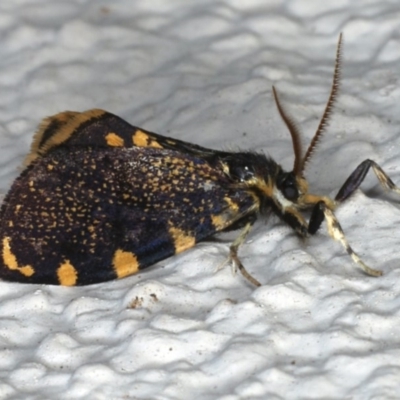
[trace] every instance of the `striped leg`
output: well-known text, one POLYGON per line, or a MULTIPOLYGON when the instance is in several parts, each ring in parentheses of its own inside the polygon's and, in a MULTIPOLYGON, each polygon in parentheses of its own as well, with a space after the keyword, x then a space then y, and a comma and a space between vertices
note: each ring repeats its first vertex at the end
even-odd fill
MULTIPOLYGON (((308 233, 313 234, 317 231, 324 220, 327 222, 328 232, 333 239, 341 243, 354 262, 358 264, 365 273, 372 276, 381 276, 383 272, 371 268, 365 264, 350 246, 338 221, 332 210, 321 200, 314 206, 308 228, 308 233)), ((380 183, 386 190, 390 190, 400 195, 400 190, 378 164, 371 160, 367 159, 360 164, 352 173, 345 182, 336 195, 335 200, 336 204, 340 204, 347 199, 359 188, 371 166, 380 183)))
POLYGON ((400 195, 400 188, 396 186, 393 182, 377 163, 371 160, 367 159, 360 164, 347 179, 337 194, 335 198, 335 202, 342 202, 348 198, 360 185, 363 181, 370 168, 372 168, 380 183, 385 189, 390 190, 400 195))
POLYGON ((377 270, 373 269, 366 265, 354 251, 348 242, 341 227, 339 222, 334 214, 330 209, 325 206, 322 206, 323 212, 327 223, 328 231, 329 235, 335 240, 341 243, 344 248, 349 255, 355 263, 359 265, 364 272, 369 275, 377 277, 382 275, 382 271, 377 270))

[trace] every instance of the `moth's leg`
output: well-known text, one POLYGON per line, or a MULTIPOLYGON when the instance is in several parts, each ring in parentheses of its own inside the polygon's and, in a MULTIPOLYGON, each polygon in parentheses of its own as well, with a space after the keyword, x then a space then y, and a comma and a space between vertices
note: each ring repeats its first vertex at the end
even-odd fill
POLYGON ((324 202, 326 207, 333 211, 336 205, 344 201, 353 194, 356 189, 360 186, 369 170, 371 166, 380 183, 385 189, 390 190, 400 195, 400 190, 387 175, 378 164, 371 160, 367 159, 358 166, 347 179, 338 192, 335 198, 335 202, 333 202, 328 198, 315 196, 307 194, 304 200, 304 204, 315 204, 313 209, 308 228, 308 233, 312 235, 316 233, 325 218, 324 212, 321 207, 317 206, 321 200, 324 202))
MULTIPOLYGON (((335 240, 341 243, 354 262, 358 264, 365 273, 372 276, 381 276, 382 272, 371 268, 364 263, 351 247, 348 242, 341 227, 339 222, 333 212, 335 205, 333 201, 328 198, 311 195, 307 195, 304 200, 305 204, 311 205, 314 204, 310 220, 308 224, 297 210, 288 210, 283 214, 281 214, 281 218, 293 228, 300 236, 305 237, 315 234, 324 220, 326 221, 329 235, 335 240)), ((380 172, 382 170, 378 167, 380 172)))
POLYGON ((230 246, 230 253, 228 261, 233 263, 234 268, 236 273, 237 268, 245 278, 254 285, 258 287, 262 284, 249 273, 241 262, 238 256, 238 250, 245 240, 251 229, 256 219, 252 220, 249 220, 240 234, 230 246))
MULTIPOLYGON (((366 265, 353 250, 347 241, 340 225, 332 210, 332 206, 323 201, 319 201, 314 205, 308 227, 308 233, 312 235, 316 233, 325 218, 327 223, 329 235, 335 240, 341 243, 354 262, 358 264, 364 272, 372 276, 381 276, 383 272, 371 268, 366 265)), ((338 192, 335 198, 336 205, 344 201, 353 194, 356 189, 360 186, 369 170, 371 166, 380 183, 385 189, 390 190, 400 195, 400 190, 382 169, 378 164, 368 158, 360 164, 351 174, 347 179, 338 192)))
POLYGON ((244 242, 252 227, 257 219, 257 214, 253 213, 255 214, 250 214, 241 219, 237 221, 232 225, 224 230, 225 231, 236 229, 243 228, 239 235, 230 246, 230 252, 229 256, 218 268, 218 270, 230 263, 232 264, 234 274, 238 269, 245 278, 255 286, 261 286, 261 283, 253 277, 248 272, 241 262, 239 258, 237 253, 239 248, 244 242))
POLYGON ((307 223, 304 218, 298 210, 293 208, 288 208, 283 213, 280 209, 275 211, 277 215, 295 231, 300 237, 305 238, 309 236, 308 228, 307 223))
POLYGON ((400 188, 396 186, 393 182, 382 169, 378 164, 371 160, 367 159, 360 164, 352 173, 345 182, 337 194, 335 198, 335 202, 342 202, 348 198, 360 185, 363 181, 370 168, 372 168, 380 183, 384 188, 392 191, 400 195, 400 188))
POLYGON ((326 220, 329 235, 335 240, 341 243, 344 248, 349 255, 356 264, 358 264, 365 273, 372 276, 381 276, 382 272, 378 270, 373 269, 366 265, 354 251, 349 244, 340 225, 340 224, 333 212, 323 201, 319 201, 315 206, 313 210, 309 225, 309 231, 311 234, 315 233, 324 218, 326 220), (321 221, 322 215, 324 217, 321 221), (318 225, 317 229, 314 228, 318 225))
POLYGON ((322 201, 318 201, 320 202, 316 203, 312 210, 312 213, 309 222, 308 229, 308 234, 313 235, 317 232, 325 218, 324 209, 325 211, 326 206, 324 202, 322 201))

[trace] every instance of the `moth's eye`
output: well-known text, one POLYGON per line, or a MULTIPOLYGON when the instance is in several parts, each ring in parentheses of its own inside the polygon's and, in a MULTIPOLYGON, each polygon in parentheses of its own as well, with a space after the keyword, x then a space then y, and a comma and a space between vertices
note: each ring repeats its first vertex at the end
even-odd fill
POLYGON ((288 186, 283 188, 283 195, 289 200, 296 200, 298 197, 298 191, 296 187, 288 186))
POLYGON ((291 201, 295 201, 297 200, 299 196, 299 192, 297 187, 296 182, 295 176, 291 173, 283 173, 277 180, 277 186, 284 196, 287 199, 291 201))
POLYGON ((254 177, 254 172, 252 168, 248 165, 244 164, 240 163, 242 164, 231 164, 229 169, 231 177, 235 178, 241 182, 245 182, 250 179, 254 177))

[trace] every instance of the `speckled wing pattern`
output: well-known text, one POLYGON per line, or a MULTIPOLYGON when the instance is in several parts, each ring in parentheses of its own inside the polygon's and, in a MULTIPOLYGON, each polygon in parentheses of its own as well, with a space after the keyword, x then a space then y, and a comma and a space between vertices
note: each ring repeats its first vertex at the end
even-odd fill
POLYGON ((133 126, 121 118, 109 112, 99 109, 92 109, 84 112, 66 111, 44 119, 35 135, 32 143, 31 150, 26 159, 24 164, 28 164, 37 158, 44 155, 54 148, 62 145, 64 147, 89 147, 93 148, 106 147, 143 147, 166 148, 174 149, 180 151, 187 151, 201 155, 210 155, 215 154, 215 151, 190 143, 167 137, 133 126))
POLYGON ((232 188, 229 179, 219 166, 209 164, 200 154, 213 151, 201 147, 177 141, 136 128, 110 113, 98 109, 82 113, 62 113, 44 121, 35 138, 27 167, 15 181, 3 203, 0 215, 0 232, 1 244, 0 277, 10 281, 70 285, 85 285, 125 277, 168 257, 194 246, 197 242, 225 229, 253 210, 254 200, 247 192, 232 188))

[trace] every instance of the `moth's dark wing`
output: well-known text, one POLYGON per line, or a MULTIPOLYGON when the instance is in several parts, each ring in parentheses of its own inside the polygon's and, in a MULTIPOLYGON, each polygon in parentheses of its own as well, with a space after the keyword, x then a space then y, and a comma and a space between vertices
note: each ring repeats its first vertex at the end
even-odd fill
POLYGON ((91 147, 147 147, 171 149, 198 155, 206 155, 210 156, 216 152, 193 144, 162 136, 131 125, 119 117, 106 111, 98 109, 93 109, 83 112, 66 111, 44 119, 34 137, 30 152, 25 161, 26 165, 38 157, 42 157, 50 151, 60 146, 67 147, 80 147, 84 148, 91 147))
POLYGON ((2 252, 0 263, 0 278, 23 282, 74 285, 92 284, 130 275, 163 259, 191 247, 197 242, 228 227, 245 216, 255 212, 258 206, 252 196, 245 191, 234 188, 222 171, 210 165, 202 159, 176 151, 149 147, 84 149, 60 147, 31 163, 14 183, 1 208, 0 233, 2 252))

